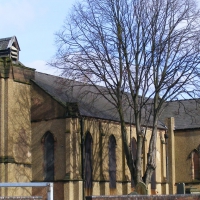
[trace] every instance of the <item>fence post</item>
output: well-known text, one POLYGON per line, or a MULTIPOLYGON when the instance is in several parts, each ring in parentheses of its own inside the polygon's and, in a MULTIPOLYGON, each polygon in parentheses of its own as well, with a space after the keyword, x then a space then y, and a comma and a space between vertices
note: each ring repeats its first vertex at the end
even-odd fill
POLYGON ((48 193, 47 195, 48 197, 47 196, 48 200, 53 200, 53 183, 49 183, 48 188, 48 193))

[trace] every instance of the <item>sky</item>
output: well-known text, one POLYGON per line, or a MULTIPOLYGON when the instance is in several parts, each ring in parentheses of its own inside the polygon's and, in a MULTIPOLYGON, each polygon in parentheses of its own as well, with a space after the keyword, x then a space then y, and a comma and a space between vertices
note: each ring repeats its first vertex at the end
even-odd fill
POLYGON ((16 36, 21 50, 19 53, 19 59, 25 66, 29 67, 34 68, 38 71, 46 73, 54 74, 58 75, 59 72, 46 65, 47 62, 50 61, 53 56, 56 52, 55 37, 55 33, 61 29, 65 19, 69 13, 71 8, 73 4, 75 4, 76 0, 0 0, 0 17, 1 21, 0 26, 0 38, 4 38, 9 37, 16 36))
POLYGON ((50 61, 53 56, 56 52, 55 37, 55 33, 59 31, 64 23, 65 18, 69 15, 70 9, 75 2, 81 0, 0 0, 0 17, 1 21, 0 26, 0 38, 4 38, 14 36, 16 36, 21 50, 19 56, 20 61, 27 67, 35 68, 36 70, 41 72, 54 74, 55 73, 59 74, 60 73, 46 65, 47 62, 50 61))

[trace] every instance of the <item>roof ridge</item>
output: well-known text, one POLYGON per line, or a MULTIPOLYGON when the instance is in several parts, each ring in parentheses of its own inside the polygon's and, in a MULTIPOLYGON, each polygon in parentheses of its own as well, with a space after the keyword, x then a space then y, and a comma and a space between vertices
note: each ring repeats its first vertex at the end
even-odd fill
MULTIPOLYGON (((64 77, 55 75, 49 74, 42 72, 34 71, 37 73, 42 75, 49 76, 56 78, 62 79, 64 82, 64 80, 68 81, 72 81, 77 83, 78 84, 83 85, 87 86, 85 85, 90 86, 94 86, 91 84, 87 83, 75 80, 66 78, 64 77)), ((106 87, 100 85, 96 85, 97 87, 106 88, 106 87)))
POLYGON ((166 101, 166 103, 171 103, 183 101, 193 101, 191 100, 199 101, 200 99, 200 98, 193 98, 189 99, 182 99, 174 100, 166 101))
POLYGON ((10 36, 12 37, 0 38, 0 41, 7 40, 11 39, 12 38, 16 36, 10 36))

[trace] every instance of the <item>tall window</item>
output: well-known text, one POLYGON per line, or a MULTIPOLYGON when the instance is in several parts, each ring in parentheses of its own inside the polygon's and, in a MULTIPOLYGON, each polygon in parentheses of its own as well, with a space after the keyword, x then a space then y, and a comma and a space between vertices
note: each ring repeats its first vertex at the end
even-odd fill
POLYGON ((44 139, 44 176, 45 176, 44 180, 47 181, 53 181, 54 179, 54 138, 52 134, 53 133, 47 132, 44 136, 43 141, 44 139))
MULTIPOLYGON (((132 156, 133 164, 136 165, 136 161, 137 149, 137 143, 135 138, 133 138, 135 137, 131 138, 131 152, 132 156)), ((131 177, 131 188, 134 188, 135 186, 135 184, 132 175, 131 177)))
POLYGON ((194 151, 193 154, 194 169, 194 179, 200 179, 200 166, 199 161, 200 163, 200 157, 199 156, 200 152, 196 151, 194 151))
POLYGON ((111 193, 113 193, 116 187, 116 141, 114 136, 112 134, 109 138, 109 177, 111 193))
POLYGON ((189 156, 189 157, 191 160, 191 176, 192 180, 198 179, 199 181, 200 179, 200 144, 196 149, 192 150, 192 151, 189 156))
POLYGON ((86 134, 85 143, 85 183, 86 195, 92 195, 92 137, 90 133, 89 132, 86 134))
POLYGON ((191 153, 191 165, 192 173, 192 177, 193 181, 195 179, 200 179, 200 151, 196 149, 194 149, 191 153))

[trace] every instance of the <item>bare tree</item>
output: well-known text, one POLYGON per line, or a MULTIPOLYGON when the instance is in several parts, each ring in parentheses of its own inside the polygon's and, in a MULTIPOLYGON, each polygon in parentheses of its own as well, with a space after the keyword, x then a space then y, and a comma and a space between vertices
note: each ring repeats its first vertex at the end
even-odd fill
POLYGON ((51 65, 61 69, 65 77, 75 80, 83 81, 90 84, 117 109, 120 118, 121 126, 121 131, 124 144, 124 150, 130 171, 135 183, 142 181, 147 185, 156 166, 156 138, 158 122, 159 117, 163 108, 163 103, 168 100, 177 99, 185 95, 194 96, 194 88, 198 86, 199 62, 199 56, 200 14, 195 0, 89 0, 83 0, 82 2, 75 5, 72 10, 71 15, 67 18, 61 31, 56 34, 56 39, 58 49, 55 58, 51 63, 51 65), (125 118, 124 101, 133 109, 135 126, 137 135, 137 156, 136 163, 133 162, 127 139, 127 132, 125 124, 125 118), (142 133, 142 126, 149 123, 150 113, 153 117, 152 124, 152 131, 148 153, 148 161, 145 174, 142 176, 141 156, 144 136, 142 133), (97 85, 104 85, 104 90, 97 85))

